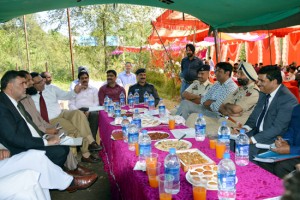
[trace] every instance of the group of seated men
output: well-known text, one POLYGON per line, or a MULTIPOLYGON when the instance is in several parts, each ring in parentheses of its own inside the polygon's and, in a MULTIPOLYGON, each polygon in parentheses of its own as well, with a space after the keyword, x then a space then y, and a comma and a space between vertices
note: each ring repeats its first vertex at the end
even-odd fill
MULTIPOLYGON (((232 128, 232 132, 236 134, 241 128, 245 129, 250 141, 249 157, 252 162, 255 155, 266 151, 256 147, 256 143, 271 144, 275 142, 276 148, 272 149, 275 152, 282 154, 300 154, 300 105, 295 97, 282 83, 282 78, 280 68, 276 66, 264 66, 257 73, 251 64, 244 62, 240 63, 237 72, 237 81, 239 86, 232 80, 231 75, 233 68, 231 64, 227 62, 221 62, 216 64, 216 68, 215 73, 217 82, 212 85, 209 81, 209 65, 202 65, 198 70, 198 80, 196 80, 181 94, 184 98, 176 109, 172 111, 175 114, 180 115, 186 119, 186 126, 193 127, 199 113, 203 114, 206 120, 208 135, 213 137, 217 135, 217 131, 222 121, 227 121, 227 125, 232 128)), ((282 178, 295 169, 295 164, 300 163, 300 159, 292 159, 284 161, 268 164, 260 162, 255 163, 282 178)), ((233 139, 230 146, 234 147, 233 139)))
POLYGON ((98 129, 98 112, 88 112, 87 107, 102 105, 104 97, 107 95, 115 101, 119 101, 120 92, 125 92, 124 88, 115 82, 117 79, 121 80, 124 85, 131 85, 129 91, 139 88, 141 93, 146 91, 154 96, 157 106, 159 99, 157 92, 153 85, 146 82, 146 69, 138 69, 135 76, 131 71, 131 63, 126 63, 124 72, 120 74, 118 78, 115 70, 107 70, 107 83, 102 86, 99 90, 89 84, 89 74, 86 68, 79 68, 77 82, 68 93, 52 84, 52 78, 50 72, 44 72, 40 74, 36 72, 18 71, 11 70, 6 72, 1 79, 0 106, 0 113, 2 129, 0 131, 0 167, 1 171, 0 175, 1 179, 7 184, 11 183, 19 178, 29 177, 31 183, 25 184, 18 184, 18 189, 2 191, 0 188, 0 198, 10 198, 25 195, 29 197, 34 195, 39 197, 39 199, 50 199, 49 189, 68 190, 66 191, 73 192, 79 189, 85 189, 94 183, 98 176, 92 171, 84 167, 79 165, 75 155, 70 151, 68 146, 58 145, 61 140, 60 136, 63 134, 73 137, 82 137, 83 141, 80 148, 82 154, 81 161, 86 162, 95 163, 100 161, 99 157, 95 153, 103 148, 95 142, 98 129), (58 100, 69 100, 69 110, 62 109, 58 100), (26 189, 31 186, 31 191, 26 189), (54 177, 60 177, 58 180, 54 177))

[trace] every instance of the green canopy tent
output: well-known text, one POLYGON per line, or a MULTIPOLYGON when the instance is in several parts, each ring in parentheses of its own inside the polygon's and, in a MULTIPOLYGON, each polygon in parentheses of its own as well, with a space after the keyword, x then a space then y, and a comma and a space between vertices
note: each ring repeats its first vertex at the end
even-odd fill
POLYGON ((4 22, 16 17, 31 13, 55 9, 96 4, 108 4, 115 3, 132 4, 159 7, 179 11, 190 14, 198 18, 205 23, 210 25, 212 29, 224 32, 244 32, 256 30, 267 30, 300 24, 300 0, 249 0, 213 0, 209 1, 205 0, 133 0, 24 0, 0 0, 0 22, 4 22))

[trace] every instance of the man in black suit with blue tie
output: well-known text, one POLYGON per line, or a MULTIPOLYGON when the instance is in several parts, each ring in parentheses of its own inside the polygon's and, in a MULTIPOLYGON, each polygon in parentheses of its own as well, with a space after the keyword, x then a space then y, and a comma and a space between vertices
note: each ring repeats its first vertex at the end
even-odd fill
POLYGON ((250 138, 250 142, 249 157, 252 161, 254 155, 258 154, 259 149, 255 145, 256 143, 271 144, 273 143, 277 136, 284 134, 287 131, 289 123, 290 122, 293 108, 298 104, 297 100, 293 94, 282 84, 282 80, 280 68, 273 66, 265 66, 259 70, 258 75, 258 82, 257 84, 260 89, 260 94, 258 102, 256 106, 243 127, 246 129, 248 137, 250 138))
POLYGON ((44 150, 49 159, 54 163, 62 167, 66 160, 69 150, 69 146, 51 146, 54 145, 59 144, 60 140, 57 135, 50 138, 46 140, 46 139, 41 138, 40 133, 35 130, 32 120, 28 116, 24 108, 17 102, 25 97, 26 91, 27 86, 25 78, 20 75, 17 71, 11 70, 13 71, 7 71, 3 76, 1 80, 0 105, 0 143, 6 147, 11 153, 13 155, 29 150, 29 149, 44 150))

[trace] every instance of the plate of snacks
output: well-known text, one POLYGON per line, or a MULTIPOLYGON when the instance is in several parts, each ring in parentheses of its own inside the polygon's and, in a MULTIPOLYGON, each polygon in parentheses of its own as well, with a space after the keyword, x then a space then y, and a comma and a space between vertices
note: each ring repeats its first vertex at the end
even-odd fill
POLYGON ((169 136, 169 133, 162 131, 148 131, 148 135, 149 135, 152 141, 156 141, 164 139, 169 138, 170 134, 169 136))
POLYGON ((175 148, 177 150, 183 150, 190 149, 192 147, 192 143, 186 140, 182 140, 178 141, 178 139, 165 139, 163 140, 157 141, 154 145, 156 148, 162 151, 169 151, 169 148, 175 148))

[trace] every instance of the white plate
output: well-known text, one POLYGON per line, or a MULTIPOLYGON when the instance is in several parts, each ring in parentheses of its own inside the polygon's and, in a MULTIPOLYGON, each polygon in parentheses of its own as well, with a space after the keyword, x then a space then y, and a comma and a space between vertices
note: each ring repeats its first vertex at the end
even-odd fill
POLYGON ((121 126, 121 124, 115 124, 115 121, 113 121, 109 123, 113 126, 121 126))
MULTIPOLYGON (((170 134, 166 132, 162 131, 158 131, 160 130, 156 131, 149 131, 146 133, 150 134, 151 133, 155 133, 160 132, 158 133, 168 134, 168 137, 167 138, 163 138, 165 139, 169 138, 170 134)), ((161 139, 157 140, 151 140, 153 141, 157 141, 162 140, 164 139, 161 139)))
MULTIPOLYGON (((187 181, 191 184, 192 184, 191 175, 190 176, 190 171, 188 171, 185 176, 187 181)), ((209 190, 218 190, 218 185, 215 186, 217 187, 211 187, 213 186, 210 187, 206 186, 206 189, 209 190)), ((237 175, 236 178, 236 185, 238 181, 237 175)))
MULTIPOLYGON (((174 147, 174 145, 170 145, 169 148, 166 149, 157 147, 159 143, 161 143, 170 142, 170 143, 178 141, 178 139, 166 139, 158 141, 154 144, 155 148, 156 148, 162 151, 167 151, 168 153, 169 149, 170 148, 174 147)), ((186 143, 187 147, 186 145, 186 149, 190 149, 192 147, 192 143, 186 140, 180 140, 180 142, 182 142, 186 143)), ((178 149, 179 150, 184 150, 182 149, 178 149)), ((177 150, 177 148, 175 146, 176 150, 177 150)))
POLYGON ((139 114, 140 113, 144 113, 147 109, 145 108, 131 108, 133 109, 129 109, 129 113, 130 112, 134 113, 136 109, 138 109, 139 114))

